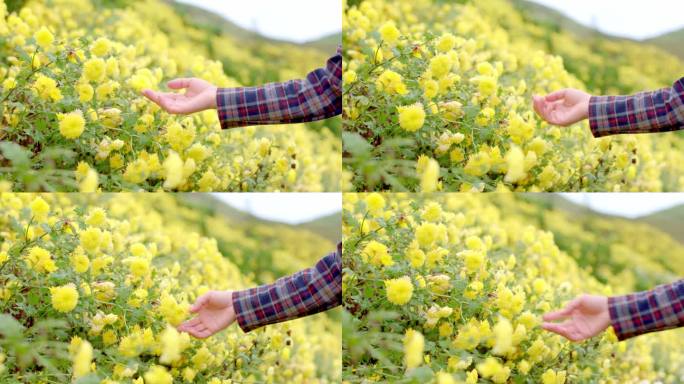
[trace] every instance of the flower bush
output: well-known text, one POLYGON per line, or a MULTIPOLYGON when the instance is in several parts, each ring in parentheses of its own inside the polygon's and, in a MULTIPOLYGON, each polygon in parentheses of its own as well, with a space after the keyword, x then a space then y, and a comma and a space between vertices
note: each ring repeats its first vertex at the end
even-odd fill
POLYGON ((347 193, 343 202, 343 294, 345 311, 343 319, 343 380, 350 382, 455 383, 631 383, 652 382, 675 383, 682 381, 684 356, 677 344, 681 330, 645 335, 620 343, 610 328, 602 335, 581 343, 574 343, 540 328, 542 314, 560 307, 579 294, 586 293, 609 295, 632 292, 643 284, 651 288, 660 283, 673 281, 681 269, 684 247, 658 230, 648 229, 654 240, 645 241, 659 250, 646 252, 647 244, 634 250, 635 260, 619 256, 618 250, 629 246, 628 234, 644 229, 644 225, 593 216, 582 219, 593 224, 588 230, 580 222, 566 226, 561 250, 552 231, 540 229, 538 224, 562 219, 562 223, 573 222, 561 212, 510 194, 498 193, 485 196, 465 194, 363 194, 347 193), (588 254, 600 259, 605 268, 595 268, 588 254), (670 249, 658 247, 656 239, 669 239, 670 249), (589 249, 585 241, 595 230, 597 239, 589 249), (642 274, 642 265, 649 271, 642 274))
POLYGON ((341 168, 339 136, 335 134, 336 119, 316 124, 235 129, 222 133, 215 110, 187 116, 171 116, 140 95, 142 88, 158 89, 168 80, 178 77, 200 77, 220 87, 241 86, 243 81, 251 85, 264 80, 284 80, 301 76, 324 63, 327 56, 321 52, 289 45, 277 46, 272 43, 254 50, 254 54, 269 50, 287 49, 293 65, 283 59, 267 64, 247 50, 235 55, 237 61, 229 62, 240 46, 236 38, 198 28, 187 22, 168 4, 155 0, 129 2, 125 7, 105 7, 100 1, 80 0, 28 1, 18 13, 7 14, 4 2, 0 2, 0 177, 3 189, 63 191, 122 190, 235 191, 268 190, 305 191, 339 190, 341 168), (236 69, 225 68, 223 63, 235 65, 236 69))
POLYGON ((565 128, 551 126, 537 117, 532 108, 531 96, 571 87, 598 93, 627 93, 672 85, 684 70, 684 63, 673 56, 649 46, 597 37, 584 38, 540 24, 505 0, 448 2, 395 0, 345 1, 344 14, 344 150, 344 190, 449 191, 491 191, 495 190, 538 191, 643 191, 680 190, 684 182, 680 147, 682 139, 680 134, 638 135, 594 139, 586 122, 565 128))
MULTIPOLYGON (((249 271, 242 272, 229 257, 249 250, 235 240, 227 259, 219 252, 216 239, 203 236, 196 231, 193 219, 184 220, 179 214, 189 210, 178 196, 159 194, 152 196, 136 196, 129 194, 55 194, 43 195, 3 193, 0 197, 0 316, 0 381, 4 383, 137 383, 277 383, 286 382, 323 383, 339 381, 341 362, 339 323, 334 316, 325 314, 270 326, 245 334, 235 325, 207 339, 197 340, 173 327, 189 317, 188 306, 201 294, 211 289, 242 289, 256 285, 249 271)), ((260 236, 256 231, 243 239, 246 244, 260 236)), ((329 246, 329 242, 318 238, 316 243, 329 246)))

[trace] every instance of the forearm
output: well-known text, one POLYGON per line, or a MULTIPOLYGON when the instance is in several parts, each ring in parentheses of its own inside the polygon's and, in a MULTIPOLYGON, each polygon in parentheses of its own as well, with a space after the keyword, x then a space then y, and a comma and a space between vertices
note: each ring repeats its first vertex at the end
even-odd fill
POLYGON ((277 280, 275 283, 235 292, 233 294, 233 305, 237 316, 237 320, 244 333, 252 330, 269 324, 276 323, 310 315, 330 309, 341 304, 341 242, 335 251, 329 254, 317 262, 315 266, 277 280))
POLYGON ((608 302, 611 324, 619 340, 623 340, 632 337, 651 332, 684 326, 684 279, 670 284, 661 285, 652 290, 622 296, 610 297, 608 302))
POLYGON ((324 68, 317 69, 309 73, 305 79, 293 80, 280 83, 272 83, 261 86, 236 88, 219 88, 216 95, 217 108, 220 122, 223 129, 252 125, 308 122, 327 118, 341 114, 342 105, 341 96, 342 80, 342 56, 339 52, 335 56, 331 57, 324 68))
POLYGON ((589 118, 592 134, 596 137, 618 134, 631 133, 643 133, 664 132, 682 129, 684 122, 684 78, 674 83, 672 87, 649 92, 644 92, 629 96, 592 96, 589 105, 589 118))

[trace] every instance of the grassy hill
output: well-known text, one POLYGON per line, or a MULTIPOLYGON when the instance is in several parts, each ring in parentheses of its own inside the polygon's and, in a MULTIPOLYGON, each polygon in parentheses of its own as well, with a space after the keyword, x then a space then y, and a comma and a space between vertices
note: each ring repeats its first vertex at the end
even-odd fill
POLYGON ((684 230, 682 230, 682 225, 684 222, 684 205, 680 205, 675 207, 663 210, 640 218, 637 220, 650 224, 671 235, 675 239, 683 243, 684 243, 684 230))
POLYGON ((650 39, 644 41, 647 43, 658 46, 674 54, 683 59, 684 59, 684 45, 682 44, 684 41, 684 28, 650 39))
POLYGON ((325 52, 334 52, 338 46, 342 44, 342 36, 341 32, 328 35, 316 40, 311 41, 304 44, 305 46, 321 50, 325 52))
POLYGON ((522 195, 525 200, 535 203, 547 209, 557 209, 571 214, 570 218, 598 218, 618 220, 624 220, 630 222, 647 224, 667 234, 684 245, 684 231, 681 229, 684 222, 684 204, 633 219, 628 219, 623 217, 601 213, 593 210, 585 206, 573 202, 564 198, 558 194, 549 194, 527 193, 522 195))
POLYGON ((512 0, 512 2, 521 12, 523 16, 536 23, 550 26, 555 30, 564 30, 569 31, 582 38, 593 37, 615 38, 615 37, 604 34, 592 28, 583 25, 573 20, 562 13, 546 6, 526 0, 512 0))
POLYGON ((224 33, 241 39, 260 40, 268 40, 275 41, 243 28, 237 25, 217 14, 199 7, 192 5, 178 2, 171 0, 163 0, 167 3, 175 8, 187 24, 210 31, 217 35, 224 33))
POLYGON ((667 33, 657 37, 640 41, 615 36, 603 33, 597 30, 579 23, 573 20, 560 12, 543 5, 526 0, 512 0, 512 2, 522 13, 529 20, 547 26, 556 31, 563 30, 571 32, 580 38, 600 38, 618 41, 630 41, 644 43, 656 46, 677 56, 684 59, 684 32, 684 28, 667 33))
MULTIPOLYGON (((163 0, 174 7, 182 17, 185 23, 194 27, 206 30, 216 35, 229 35, 249 45, 256 43, 261 44, 265 43, 278 44, 296 44, 288 41, 266 37, 255 32, 246 29, 230 21, 215 13, 193 5, 178 2, 171 0, 163 0)), ((334 51, 341 42, 341 32, 333 34, 300 45, 302 46, 312 48, 326 52, 334 51)))
POLYGON ((167 214, 172 217, 194 227, 199 233, 216 239, 219 251, 234 262, 243 272, 248 274, 256 281, 260 283, 270 282, 278 278, 312 266, 324 255, 335 249, 335 245, 341 239, 341 212, 305 223, 294 225, 262 219, 241 211, 230 206, 211 194, 201 193, 174 194, 179 203, 174 211, 167 214), (260 241, 250 241, 256 237, 260 241))
POLYGON ((220 216, 231 222, 239 222, 242 226, 257 225, 281 226, 290 229, 304 229, 329 241, 335 243, 339 242, 341 238, 341 212, 331 214, 306 222, 300 224, 294 225, 263 219, 237 209, 221 201, 211 194, 199 193, 190 193, 181 195, 184 200, 194 207, 209 215, 220 216))
POLYGON ((298 228, 305 229, 317 234, 335 243, 341 241, 341 213, 337 213, 329 215, 304 223, 297 226, 298 228))
POLYGON ((601 213, 594 211, 588 207, 574 202, 564 198, 562 195, 554 193, 523 193, 521 195, 524 200, 534 202, 547 209, 552 209, 561 210, 565 212, 571 213, 575 216, 595 215, 604 216, 601 213))
POLYGON ((646 289, 660 283, 670 281, 684 274, 684 268, 681 263, 684 258, 684 242, 676 238, 666 228, 678 228, 672 223, 681 222, 675 214, 665 215, 670 218, 669 224, 663 219, 651 222, 641 219, 632 219, 596 212, 581 205, 570 202, 555 194, 529 194, 517 194, 512 198, 503 197, 495 199, 494 203, 509 215, 521 218, 525 226, 529 224, 553 233, 556 244, 575 259, 578 264, 588 269, 599 281, 613 285, 623 279, 635 290, 646 289), (648 238, 650 242, 644 242, 643 238, 648 238))

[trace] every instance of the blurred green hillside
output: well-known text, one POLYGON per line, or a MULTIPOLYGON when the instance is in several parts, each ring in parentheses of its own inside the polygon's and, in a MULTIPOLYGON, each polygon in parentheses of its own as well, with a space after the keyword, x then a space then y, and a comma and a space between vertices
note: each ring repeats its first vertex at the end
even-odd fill
POLYGON ((656 45, 684 59, 684 44, 681 43, 684 42, 684 29, 680 29, 648 40, 646 41, 651 44, 656 45))
POLYGON ((639 218, 639 220, 652 225, 671 235, 675 239, 683 243, 684 243, 684 205, 680 205, 675 207, 664 210, 639 218))
POLYGON ((675 231, 682 226, 672 224, 684 220, 684 206, 655 213, 642 218, 630 219, 598 213, 553 194, 524 193, 515 195, 499 195, 491 201, 508 214, 521 216, 527 218, 522 225, 533 225, 553 233, 557 245, 575 259, 580 266, 585 267, 601 282, 614 286, 627 287, 627 290, 643 290, 684 277, 684 242, 674 236, 666 229, 671 227, 675 231))
POLYGON ((234 208, 216 198, 210 194, 202 193, 177 194, 179 202, 176 212, 169 212, 169 216, 175 216, 187 223, 192 223, 200 233, 217 239, 219 250, 239 267, 244 274, 252 272, 255 279, 263 283, 270 282, 280 277, 314 265, 322 257, 334 250, 341 237, 341 212, 296 225, 292 225, 262 219, 234 208), (248 239, 259 239, 252 242, 248 239))
MULTIPOLYGON (((516 31, 530 37, 539 47, 562 57, 567 70, 584 82, 591 91, 601 94, 625 94, 670 85, 684 74, 684 64, 681 60, 682 33, 677 32, 646 41, 640 41, 617 37, 605 34, 576 22, 559 12, 544 6, 525 0, 511 0, 512 4, 516 7, 528 28, 516 31)), ((503 24, 508 24, 504 17, 503 24)))

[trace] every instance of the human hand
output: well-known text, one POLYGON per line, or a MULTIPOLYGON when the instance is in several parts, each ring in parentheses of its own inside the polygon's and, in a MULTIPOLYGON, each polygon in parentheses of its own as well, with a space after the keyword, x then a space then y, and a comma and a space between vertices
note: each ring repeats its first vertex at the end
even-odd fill
POLYGON ((591 95, 576 89, 564 89, 552 93, 543 97, 536 95, 533 98, 534 110, 545 120, 553 125, 567 126, 588 118, 589 114, 589 103, 591 95))
POLYGON ((210 291, 199 297, 191 307, 190 312, 198 314, 194 318, 184 322, 177 327, 177 331, 186 332, 195 337, 200 338, 206 338, 218 332, 231 325, 236 319, 236 315, 233 307, 231 291, 210 291))
POLYGON ((216 108, 216 101, 217 87, 203 80, 196 78, 178 78, 167 83, 167 86, 172 89, 186 89, 185 94, 157 92, 147 89, 143 90, 143 95, 157 104, 169 113, 176 114, 187 114, 216 108))
POLYGON ((609 326, 611 321, 608 306, 608 298, 603 296, 583 295, 568 303, 565 307, 557 311, 548 313, 543 316, 544 322, 541 328, 556 333, 572 341, 581 341, 595 336, 601 333, 609 326), (568 319, 561 323, 550 322, 563 319, 568 319))

